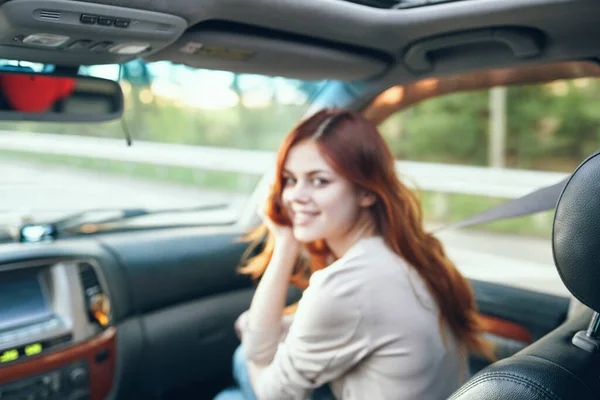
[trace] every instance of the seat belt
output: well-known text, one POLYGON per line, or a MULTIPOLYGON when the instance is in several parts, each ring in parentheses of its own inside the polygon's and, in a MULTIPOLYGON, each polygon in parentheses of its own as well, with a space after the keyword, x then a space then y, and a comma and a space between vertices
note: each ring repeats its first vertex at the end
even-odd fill
POLYGON ((556 184, 542 188, 516 199, 509 200, 499 205, 474 215, 468 217, 460 221, 446 225, 432 231, 433 234, 443 230, 462 228, 507 219, 533 214, 544 211, 550 210, 555 208, 563 189, 570 178, 570 176, 556 184))
MULTIPOLYGON (((544 211, 555 209, 564 188, 572 175, 569 175, 567 178, 553 185, 542 188, 516 199, 513 199, 477 214, 468 217, 460 221, 446 225, 432 231, 434 233, 444 230, 461 228, 476 225, 533 214, 544 211)), ((580 165, 586 162, 587 160, 600 154, 600 150, 598 150, 585 158, 580 165)))

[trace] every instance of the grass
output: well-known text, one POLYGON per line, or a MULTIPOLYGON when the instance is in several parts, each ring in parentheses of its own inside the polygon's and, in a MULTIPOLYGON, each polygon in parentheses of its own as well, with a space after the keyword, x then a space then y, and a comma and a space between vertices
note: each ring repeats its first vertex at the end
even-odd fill
MULTIPOLYGON (((48 154, 43 154, 19 151, 0 151, 0 159, 16 160, 43 165, 71 166, 80 169, 133 177, 144 180, 166 182, 224 191, 249 193, 261 177, 249 174, 202 170, 182 167, 158 166, 152 164, 127 162, 48 154)), ((440 224, 452 223, 502 203, 506 199, 491 198, 480 196, 423 192, 421 196, 425 219, 429 222, 440 224)), ((509 234, 513 234, 549 238, 551 233, 553 210, 535 215, 496 222, 471 228, 509 234)))

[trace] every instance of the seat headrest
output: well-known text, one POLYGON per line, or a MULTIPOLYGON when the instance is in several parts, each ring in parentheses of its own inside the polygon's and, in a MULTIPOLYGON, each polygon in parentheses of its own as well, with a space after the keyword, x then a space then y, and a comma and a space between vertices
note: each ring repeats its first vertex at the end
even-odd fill
POLYGON ((563 189, 558 201, 554 218, 552 241, 554 261, 563 282, 569 291, 580 301, 595 311, 600 311, 600 150, 586 159, 574 172, 563 189))

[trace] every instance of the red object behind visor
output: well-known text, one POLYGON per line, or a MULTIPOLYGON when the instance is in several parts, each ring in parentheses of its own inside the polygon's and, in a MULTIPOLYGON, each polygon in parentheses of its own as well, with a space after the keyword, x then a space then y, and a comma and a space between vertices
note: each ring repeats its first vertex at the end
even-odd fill
POLYGON ((28 112, 43 112, 48 110, 56 101, 67 97, 74 92, 75 84, 75 79, 71 78, 44 76, 12 74, 0 74, 0 86, 6 99, 13 109, 17 111, 28 112))

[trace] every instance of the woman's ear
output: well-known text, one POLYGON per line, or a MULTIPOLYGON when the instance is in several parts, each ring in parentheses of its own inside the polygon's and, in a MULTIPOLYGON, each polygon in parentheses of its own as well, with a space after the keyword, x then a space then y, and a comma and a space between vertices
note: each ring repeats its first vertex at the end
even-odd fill
POLYGON ((369 207, 376 203, 377 197, 374 192, 364 191, 360 194, 360 201, 359 203, 361 207, 369 207))

